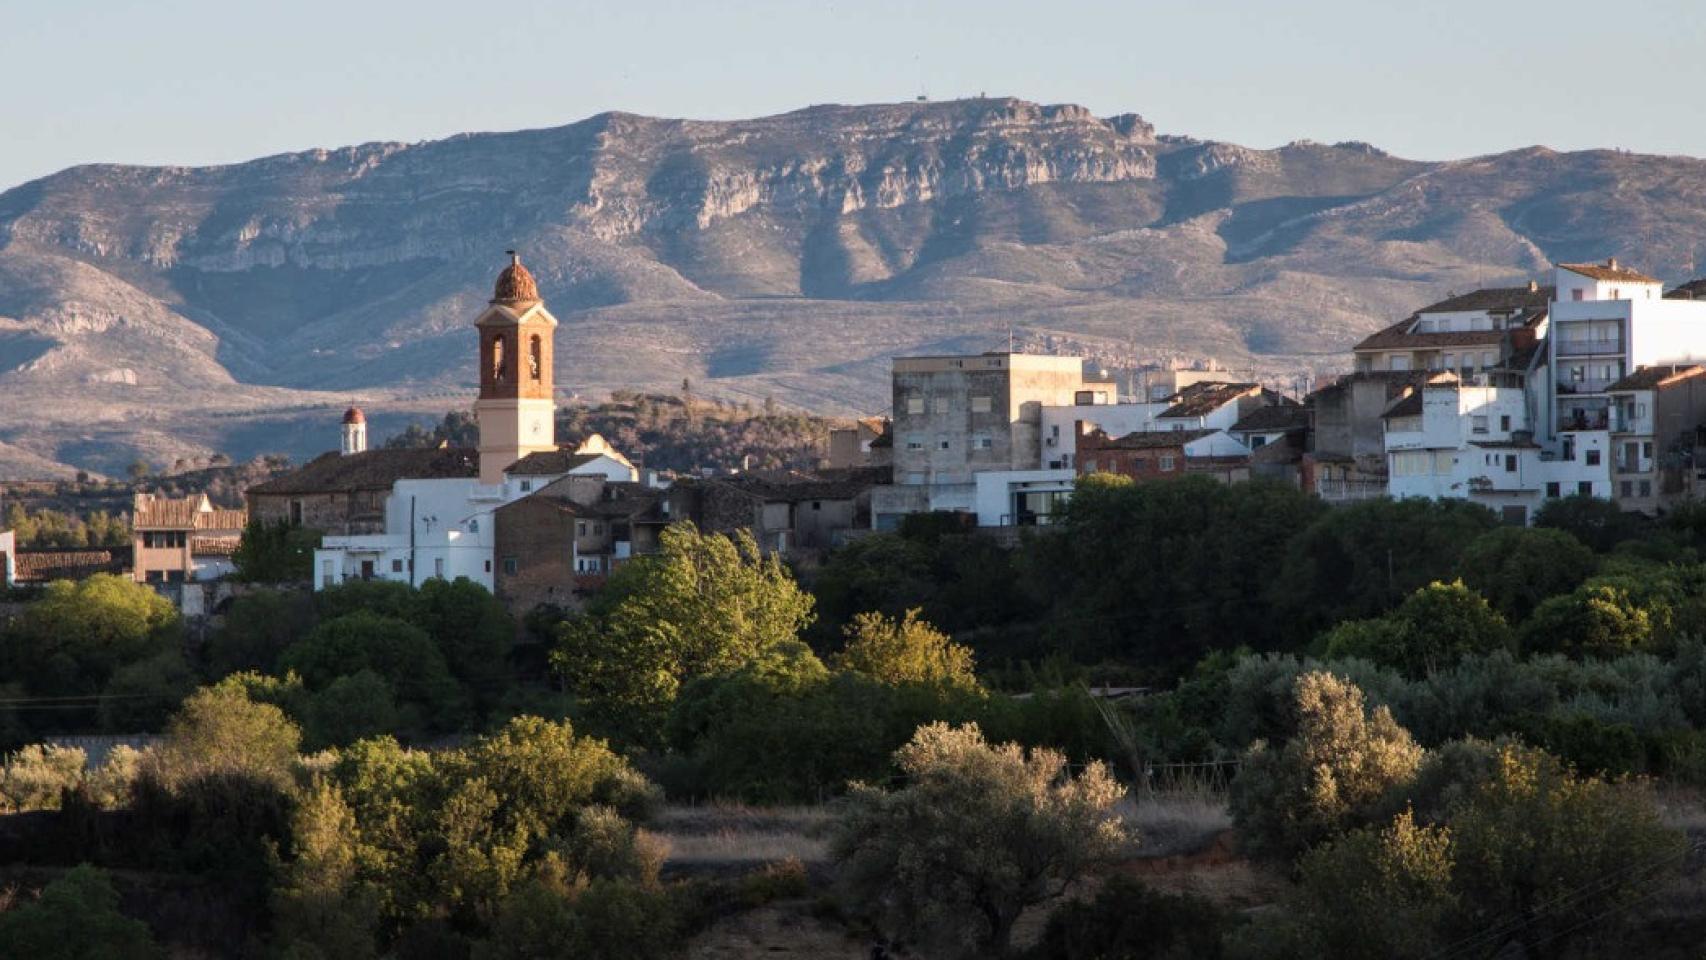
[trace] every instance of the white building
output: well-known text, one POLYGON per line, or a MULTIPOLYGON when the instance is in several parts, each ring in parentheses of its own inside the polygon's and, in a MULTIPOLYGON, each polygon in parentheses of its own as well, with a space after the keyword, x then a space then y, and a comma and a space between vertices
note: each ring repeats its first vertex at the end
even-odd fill
MULTIPOLYGON (((480 432, 478 476, 396 479, 384 502, 384 533, 325 537, 314 555, 314 589, 323 589, 351 579, 387 579, 417 585, 430 578, 465 578, 494 589, 495 509, 569 476, 596 476, 612 481, 637 481, 636 467, 595 434, 572 451, 555 447, 552 367, 555 321, 544 308, 533 279, 512 252, 512 263, 498 277, 493 300, 476 325, 480 334, 481 394, 475 406, 480 432)), ((364 418, 345 417, 343 447, 347 456, 365 446, 364 418), (358 438, 351 436, 352 419, 364 428, 358 438)))

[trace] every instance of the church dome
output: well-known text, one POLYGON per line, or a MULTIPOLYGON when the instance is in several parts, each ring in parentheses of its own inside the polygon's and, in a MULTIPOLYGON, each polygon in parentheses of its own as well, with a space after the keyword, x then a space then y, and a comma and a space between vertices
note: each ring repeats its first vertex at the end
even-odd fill
POLYGON ((365 416, 363 412, 360 408, 352 406, 345 413, 342 421, 345 425, 360 424, 365 423, 365 416))
POLYGON ((495 285, 493 302, 517 302, 536 301, 540 299, 536 282, 531 274, 521 263, 518 255, 514 250, 508 252, 512 261, 499 275, 495 285))

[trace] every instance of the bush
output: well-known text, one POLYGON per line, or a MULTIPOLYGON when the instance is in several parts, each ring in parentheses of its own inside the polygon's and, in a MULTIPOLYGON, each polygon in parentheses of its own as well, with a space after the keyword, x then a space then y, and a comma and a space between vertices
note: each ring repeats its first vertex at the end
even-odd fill
POLYGON ((123 916, 118 909, 119 899, 106 872, 85 864, 69 871, 45 887, 38 899, 0 914, 0 955, 35 960, 84 960, 98 957, 149 958, 165 956, 145 924, 123 916))
POLYGON ((1443 943, 1446 924, 1455 919, 1458 903, 1452 884, 1452 855, 1449 829, 1417 825, 1407 810, 1384 828, 1364 827, 1309 851, 1299 863, 1298 902, 1294 908, 1310 955, 1372 960, 1432 957, 1443 943))
POLYGON ((1366 710, 1361 689, 1326 672, 1299 676, 1294 687, 1296 731, 1283 745, 1253 747, 1234 782, 1229 804, 1242 842, 1252 855, 1288 863, 1307 849, 1366 820, 1375 804, 1395 785, 1411 779, 1422 759, 1422 750, 1384 707, 1366 710))
POLYGON ((1561 530, 1598 553, 1608 553, 1620 543, 1644 536, 1651 528, 1651 522, 1645 515, 1631 511, 1625 511, 1614 502, 1587 495, 1579 494, 1547 501, 1535 515, 1535 527, 1561 530))
POLYGON ((1027 906, 1055 897, 1095 863, 1111 858, 1129 839, 1112 809, 1124 793, 1099 762, 1090 764, 1078 777, 1067 775, 1065 757, 1049 749, 1027 752, 1016 744, 988 745, 975 723, 958 728, 936 723, 922 728, 896 756, 908 785, 892 792, 866 786, 855 790, 833 846, 850 899, 893 936, 935 943, 944 950, 972 956, 998 955, 1007 949, 1014 921, 1027 906))
POLYGON ((836 658, 836 668, 860 674, 885 683, 915 683, 970 690, 980 689, 973 668, 973 653, 919 618, 919 609, 909 609, 899 621, 872 612, 856 615, 846 631, 846 645, 836 658))
POLYGON ((204 688, 189 697, 169 723, 165 738, 152 752, 148 770, 169 785, 212 774, 235 774, 283 785, 291 782, 300 742, 300 731, 277 706, 253 702, 239 688, 223 686, 204 688))
POLYGON ((1050 915, 1039 942, 1025 955, 1033 960, 1217 960, 1224 954, 1222 940, 1229 920, 1217 906, 1201 897, 1156 892, 1124 874, 1110 877, 1091 901, 1067 901, 1050 915))
POLYGON ((1525 653, 1559 653, 1578 658, 1612 658, 1647 648, 1654 638, 1653 622, 1648 610, 1637 603, 1626 588, 1616 584, 1590 582, 1569 594, 1548 599, 1538 606, 1521 631, 1521 647, 1525 653))
POLYGON ((0 814, 59 809, 62 793, 78 787, 83 781, 87 755, 82 749, 37 744, 28 746, 7 757, 0 771, 0 814))
POLYGON ((1457 566, 1464 583, 1483 596, 1510 621, 1524 620, 1543 600, 1572 591, 1594 573, 1596 561, 1592 550, 1561 529, 1504 526, 1480 535, 1464 548, 1457 566))
POLYGON ((1325 654, 1332 659, 1358 657, 1401 669, 1407 676, 1420 677, 1451 666, 1467 656, 1482 655, 1510 646, 1510 632, 1504 618, 1481 597, 1458 581, 1449 583, 1435 582, 1414 592, 1393 612, 1375 620, 1344 622, 1324 637, 1325 654))

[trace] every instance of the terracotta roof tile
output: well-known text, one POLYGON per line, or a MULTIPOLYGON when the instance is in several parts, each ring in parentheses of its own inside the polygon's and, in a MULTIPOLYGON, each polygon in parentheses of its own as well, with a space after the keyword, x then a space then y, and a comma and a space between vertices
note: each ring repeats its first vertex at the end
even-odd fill
POLYGON ((1686 379, 1706 372, 1706 368, 1699 365, 1665 365, 1661 366, 1642 366, 1605 388, 1607 392, 1618 392, 1654 389, 1666 383, 1676 380, 1686 379))
POLYGON ((512 476, 545 476, 563 474, 598 459, 603 454, 589 453, 578 453, 565 448, 552 451, 536 451, 521 458, 504 471, 512 476))
POLYGON ((1288 403, 1257 408, 1246 415, 1230 428, 1232 432, 1270 432, 1306 428, 1309 424, 1309 416, 1306 408, 1300 405, 1288 403))
POLYGON ((1141 449, 1159 449, 1179 447, 1220 431, 1199 429, 1195 430, 1161 431, 1137 431, 1114 438, 1103 437, 1099 442, 1095 442, 1097 434, 1091 434, 1092 443, 1085 445, 1092 449, 1134 450, 1141 449))
POLYGON ((1158 415, 1157 419, 1204 416, 1260 387, 1255 383, 1205 382, 1191 385, 1168 399, 1175 401, 1174 405, 1158 415))
POLYGON ((129 547, 106 548, 19 550, 14 558, 16 580, 21 583, 42 583, 63 579, 82 579, 98 573, 123 573, 131 564, 132 552, 129 547))
POLYGON ((324 454, 297 470, 249 488, 248 495, 283 495, 352 492, 363 490, 390 490, 398 479, 416 479, 474 478, 478 476, 478 456, 475 450, 464 448, 438 448, 434 449, 379 449, 344 456, 334 452, 324 454))
POLYGON ((1628 268, 1617 265, 1616 260, 1612 259, 1605 264, 1589 263, 1559 263, 1559 267, 1589 278, 1601 281, 1645 283, 1656 284, 1662 282, 1657 279, 1628 268))

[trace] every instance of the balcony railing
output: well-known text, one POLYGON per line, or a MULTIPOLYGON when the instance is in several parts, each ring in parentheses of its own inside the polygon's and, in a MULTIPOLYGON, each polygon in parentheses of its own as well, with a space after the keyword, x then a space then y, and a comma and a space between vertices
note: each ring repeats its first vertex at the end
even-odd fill
POLYGON ((1560 420, 1558 429, 1565 431, 1586 431, 1609 430, 1610 418, 1606 413, 1590 414, 1575 413, 1560 420))
POLYGON ((1605 392, 1607 388, 1619 378, 1606 379, 1602 378, 1592 378, 1579 381, 1559 383, 1557 389, 1558 394, 1596 394, 1605 392))
POLYGON ((1382 480, 1316 479, 1316 493, 1322 500, 1330 502, 1348 502, 1381 498, 1387 495, 1387 483, 1382 480))
POLYGON ((1607 339, 1561 340, 1556 344, 1556 354, 1561 356, 1621 355, 1624 351, 1624 341, 1622 337, 1607 339))

